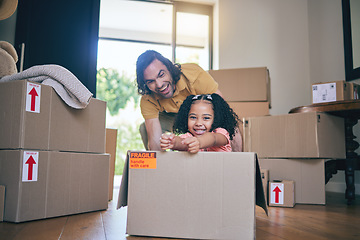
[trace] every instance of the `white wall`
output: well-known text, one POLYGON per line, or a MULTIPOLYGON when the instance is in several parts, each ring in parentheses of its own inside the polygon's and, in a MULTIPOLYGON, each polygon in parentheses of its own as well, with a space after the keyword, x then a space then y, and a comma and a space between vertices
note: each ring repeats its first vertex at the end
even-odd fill
POLYGON ((311 104, 310 99, 309 39, 307 1, 299 0, 240 0, 236 1, 228 0, 219 0, 219 68, 256 67, 267 66, 270 72, 271 82, 272 108, 270 112, 272 115, 285 114, 294 107, 311 104))
POLYGON ((310 75, 311 83, 335 81, 340 80, 345 80, 344 53, 343 40, 342 11, 341 0, 308 0, 309 23, 310 61, 310 75))
MULTIPOLYGON (((216 10, 219 17, 217 25, 219 34, 214 41, 219 43, 215 58, 218 62, 213 65, 222 68, 254 67, 265 66, 269 68, 271 79, 271 88, 272 108, 269 112, 273 115, 286 114, 291 108, 311 104, 311 83, 341 80, 345 79, 342 25, 342 17, 341 0, 238 0, 218 0, 216 10)), ((328 190, 333 191, 344 192, 345 184, 343 171, 339 171, 330 181, 327 185, 328 190)), ((356 192, 360 195, 360 173, 356 172, 356 192)))
MULTIPOLYGON (((309 0, 309 19, 310 53, 310 78, 312 83, 321 82, 325 82, 341 80, 345 80, 344 55, 343 43, 342 12, 341 0, 309 0)), ((338 171, 326 186, 327 191, 344 192, 346 187, 344 179, 344 171, 338 171)), ((356 193, 360 195, 360 171, 355 172, 356 193)), ((360 136, 360 124, 354 127, 354 133, 356 136, 360 136)), ((356 153, 360 154, 360 149, 358 149, 356 153)), ((358 141, 360 139, 354 139, 358 141)))

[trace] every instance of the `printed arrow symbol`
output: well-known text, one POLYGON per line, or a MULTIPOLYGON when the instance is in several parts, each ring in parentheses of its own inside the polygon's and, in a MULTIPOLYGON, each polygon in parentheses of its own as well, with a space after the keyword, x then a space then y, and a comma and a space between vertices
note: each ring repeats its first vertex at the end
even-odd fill
POLYGON ((277 185, 276 188, 272 191, 275 192, 275 203, 279 203, 279 196, 281 191, 277 185))
POLYGON ((25 162, 25 164, 29 164, 28 169, 28 180, 32 180, 33 169, 33 165, 36 164, 36 163, 32 156, 28 157, 30 158, 25 162))
POLYGON ((38 97, 38 95, 34 87, 33 87, 31 91, 30 90, 29 95, 31 95, 31 111, 35 111, 35 100, 37 95, 38 97))

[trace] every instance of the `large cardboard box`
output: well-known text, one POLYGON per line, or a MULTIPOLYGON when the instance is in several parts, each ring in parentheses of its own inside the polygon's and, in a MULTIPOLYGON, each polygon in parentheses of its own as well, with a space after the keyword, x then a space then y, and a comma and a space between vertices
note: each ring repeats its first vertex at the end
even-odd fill
POLYGON ((0 84, 0 149, 16 149, 53 150, 101 153, 105 153, 105 128, 106 102, 93 98, 85 109, 74 109, 68 106, 56 93, 50 86, 44 85, 23 80, 3 83, 0 84))
POLYGON ((229 105, 239 117, 241 119, 245 117, 249 117, 264 116, 269 115, 269 102, 228 102, 229 105))
POLYGON ((292 179, 295 183, 295 200, 296 204, 316 204, 323 205, 326 203, 325 194, 325 159, 259 159, 261 169, 269 169, 269 177, 270 181, 282 179, 292 179))
POLYGON ((295 190, 294 192, 295 185, 294 181, 290 180, 274 180, 270 182, 269 183, 269 206, 286 207, 294 207, 295 203, 295 190))
POLYGON ((255 202, 267 211, 256 154, 239 152, 203 152, 195 154, 184 152, 129 152, 125 167, 120 189, 118 207, 128 205, 127 226, 127 233, 131 235, 199 239, 255 239, 255 202))
POLYGON ((316 112, 309 112, 305 113, 301 113, 281 115, 258 117, 246 118, 244 122, 244 152, 256 152, 260 158, 338 158, 342 159, 345 158, 345 134, 344 119, 339 117, 324 113, 316 112))
POLYGON ((109 201, 113 199, 114 175, 115 173, 116 149, 117 145, 117 129, 111 128, 106 128, 106 153, 109 153, 110 155, 109 175, 109 201))
POLYGON ((231 69, 209 70, 209 74, 217 81, 219 85, 219 89, 222 93, 226 101, 263 101, 271 103, 270 90, 270 81, 269 72, 266 67, 257 67, 253 68, 237 68, 231 69))
POLYGON ((15 222, 20 222, 32 220, 106 209, 108 205, 109 158, 109 154, 97 154, 66 152, 48 151, 5 150, 0 150, 0 185, 6 186, 4 221, 15 222))
POLYGON ((329 102, 345 100, 350 100, 359 99, 359 85, 351 82, 347 82, 343 80, 339 81, 319 83, 316 83, 312 84, 312 102, 314 103, 329 102))

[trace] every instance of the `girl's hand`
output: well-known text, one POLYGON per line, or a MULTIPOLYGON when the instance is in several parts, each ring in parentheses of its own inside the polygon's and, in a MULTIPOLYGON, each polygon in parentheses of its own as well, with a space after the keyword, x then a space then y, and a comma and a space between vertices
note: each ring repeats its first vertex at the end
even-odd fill
POLYGON ((165 133, 161 135, 160 142, 160 146, 162 150, 172 149, 174 147, 175 141, 175 134, 171 133, 165 133))
POLYGON ((185 138, 182 142, 182 144, 187 145, 188 151, 188 152, 192 153, 196 153, 199 152, 200 148, 200 143, 198 139, 199 138, 193 137, 188 137, 190 138, 185 138))

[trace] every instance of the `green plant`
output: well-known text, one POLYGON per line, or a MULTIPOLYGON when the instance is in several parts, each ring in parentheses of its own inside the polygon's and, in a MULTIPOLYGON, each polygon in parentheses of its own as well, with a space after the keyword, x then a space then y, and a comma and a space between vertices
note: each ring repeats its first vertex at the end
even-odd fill
POLYGON ((97 73, 97 92, 96 96, 97 98, 107 102, 107 107, 109 111, 112 116, 116 115, 120 109, 126 108, 127 103, 130 99, 134 99, 135 103, 139 103, 139 97, 135 83, 124 73, 121 76, 116 69, 109 68, 109 69, 104 68, 100 68, 97 73))
POLYGON ((126 155, 128 150, 145 150, 138 129, 138 125, 122 124, 118 127, 117 148, 117 153, 115 167, 115 174, 118 175, 122 175, 123 171, 124 161, 125 163, 126 155))

